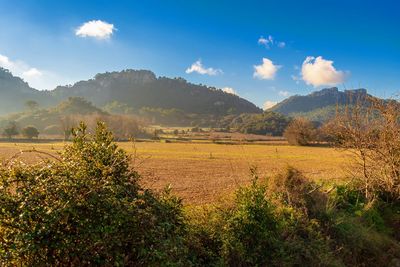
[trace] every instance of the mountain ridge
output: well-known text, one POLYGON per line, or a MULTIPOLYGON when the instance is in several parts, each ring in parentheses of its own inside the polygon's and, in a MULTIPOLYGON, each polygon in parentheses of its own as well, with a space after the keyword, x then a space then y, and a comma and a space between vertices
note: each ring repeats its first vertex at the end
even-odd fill
POLYGON ((175 108, 190 113, 222 115, 230 113, 240 114, 241 113, 261 113, 262 110, 249 101, 236 95, 230 94, 214 87, 193 84, 188 82, 182 78, 176 78, 158 77, 152 72, 148 70, 129 70, 100 73, 91 79, 79 81, 72 85, 68 86, 57 86, 54 90, 44 91, 40 91, 32 88, 25 82, 21 78, 14 76, 8 71, 4 69, 0 69, 0 93, 3 95, 0 101, 0 106, 7 105, 0 109, 0 114, 19 111, 23 108, 25 101, 30 100, 34 100, 44 106, 54 105, 70 97, 83 97, 99 107, 103 107, 112 102, 117 101, 128 105, 137 110, 144 107, 170 109, 175 108), (2 89, 2 85, 8 89, 2 89), (9 87, 13 87, 11 91, 9 87), (4 93, 11 92, 11 94, 4 93))

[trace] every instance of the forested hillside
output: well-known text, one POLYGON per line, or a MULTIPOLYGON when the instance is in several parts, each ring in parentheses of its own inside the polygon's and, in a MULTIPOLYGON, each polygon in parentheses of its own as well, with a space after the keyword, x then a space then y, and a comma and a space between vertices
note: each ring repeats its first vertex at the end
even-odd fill
POLYGON ((229 114, 252 113, 261 113, 261 109, 252 103, 236 95, 227 93, 217 88, 192 84, 181 78, 175 78, 157 77, 153 72, 144 70, 128 70, 117 72, 98 74, 92 79, 85 81, 80 81, 70 86, 59 86, 53 91, 40 91, 32 88, 20 78, 14 76, 8 71, 0 68, 0 114, 4 114, 23 110, 25 102, 29 100, 34 100, 44 107, 56 104, 71 97, 83 97, 100 108, 118 106, 130 111, 138 111, 142 108, 163 109, 176 109, 186 113, 197 114, 210 114, 218 116, 229 114))
POLYGON ((243 112, 258 113, 262 111, 254 105, 254 104, 244 99, 232 94, 226 93, 216 88, 192 84, 181 78, 172 78, 161 77, 157 78, 153 72, 144 70, 127 70, 120 72, 115 72, 99 74, 93 79, 86 81, 81 81, 70 87, 58 87, 50 94, 58 100, 64 99, 70 96, 81 96, 101 107, 116 101, 134 109, 138 110, 143 107, 168 109, 175 108, 189 113, 222 115, 230 112, 238 114, 243 112))

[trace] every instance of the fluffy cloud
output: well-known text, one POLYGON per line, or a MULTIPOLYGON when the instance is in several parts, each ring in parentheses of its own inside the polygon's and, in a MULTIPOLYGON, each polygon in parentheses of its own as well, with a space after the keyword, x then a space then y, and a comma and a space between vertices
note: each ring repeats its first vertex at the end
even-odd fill
POLYGON ((51 72, 38 69, 34 67, 29 66, 28 64, 23 61, 19 60, 10 60, 7 56, 0 54, 0 67, 7 69, 14 75, 23 78, 31 86, 38 89, 53 89, 61 83, 68 83, 68 81, 64 80, 57 75, 51 72))
POLYGON ((277 65, 274 65, 272 61, 271 60, 267 58, 263 58, 263 63, 260 65, 256 65, 254 66, 254 70, 255 70, 253 74, 254 77, 260 79, 273 80, 276 74, 276 73, 281 66, 277 65))
POLYGON ((308 56, 305 60, 302 65, 301 72, 302 78, 306 83, 315 87, 323 85, 335 85, 344 82, 345 78, 345 73, 342 71, 336 70, 333 65, 333 61, 324 59, 320 56, 316 57, 308 56))
POLYGON ((266 100, 263 105, 263 109, 266 110, 270 108, 271 108, 277 104, 277 102, 266 100))
POLYGON ((115 29, 114 25, 100 20, 93 20, 87 22, 83 24, 78 28, 76 29, 75 34, 80 37, 92 37, 98 39, 109 39, 113 33, 115 29))
POLYGON ((281 91, 278 92, 279 95, 284 97, 288 97, 290 94, 290 92, 281 90, 281 91))
POLYGON ((218 69, 211 68, 207 68, 203 66, 201 60, 197 60, 197 61, 193 63, 190 67, 186 69, 186 73, 190 74, 191 73, 195 72, 200 74, 203 75, 207 75, 214 76, 223 73, 222 70, 218 69))
POLYGON ((238 95, 237 93, 233 88, 229 87, 226 87, 222 88, 222 90, 223 91, 230 94, 237 95, 238 95))

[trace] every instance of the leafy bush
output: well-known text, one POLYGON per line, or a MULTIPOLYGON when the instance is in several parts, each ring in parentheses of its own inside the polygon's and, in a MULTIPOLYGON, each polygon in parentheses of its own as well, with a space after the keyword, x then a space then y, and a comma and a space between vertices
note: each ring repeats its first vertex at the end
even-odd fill
POLYGON ((129 157, 112 142, 112 134, 106 130, 104 124, 99 123, 94 135, 88 134, 83 124, 73 132, 74 136, 72 144, 66 146, 65 151, 60 154, 59 160, 47 161, 32 166, 28 166, 15 162, 0 169, 0 204, 2 208, 0 212, 0 253, 1 261, 10 265, 43 266, 52 265, 140 265, 179 264, 184 257, 180 257, 184 230, 180 201, 166 194, 158 197, 153 193, 140 187, 138 183, 139 175, 129 168, 129 157))
POLYGON ((278 247, 279 227, 279 223, 273 211, 273 208, 266 198, 266 187, 262 185, 258 185, 255 179, 250 187, 243 187, 239 189, 236 195, 235 206, 225 214, 226 223, 225 228, 223 249, 224 256, 228 265, 249 266, 262 266, 270 262, 274 254, 278 247))

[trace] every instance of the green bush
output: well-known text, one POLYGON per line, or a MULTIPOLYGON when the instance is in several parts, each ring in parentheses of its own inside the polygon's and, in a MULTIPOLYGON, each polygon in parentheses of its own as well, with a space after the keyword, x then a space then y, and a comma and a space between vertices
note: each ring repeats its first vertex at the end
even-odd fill
POLYGON ((84 124, 74 131, 74 139, 72 145, 67 145, 59 160, 48 161, 31 166, 15 163, 2 168, 0 172, 0 250, 1 262, 11 265, 35 266, 72 265, 76 266, 89 265, 161 265, 178 265, 185 258, 181 256, 184 231, 180 200, 166 194, 158 197, 149 190, 144 190, 138 183, 139 175, 129 168, 129 157, 112 142, 113 137, 100 122, 94 135, 87 134, 84 124))
POLYGON ((235 206, 225 214, 225 219, 226 223, 225 228, 223 250, 224 256, 228 265, 247 266, 263 266, 270 262, 274 254, 278 247, 279 227, 279 223, 276 217, 272 206, 266 198, 266 187, 259 184, 254 180, 252 185, 248 187, 243 187, 239 189, 236 195, 235 206))

